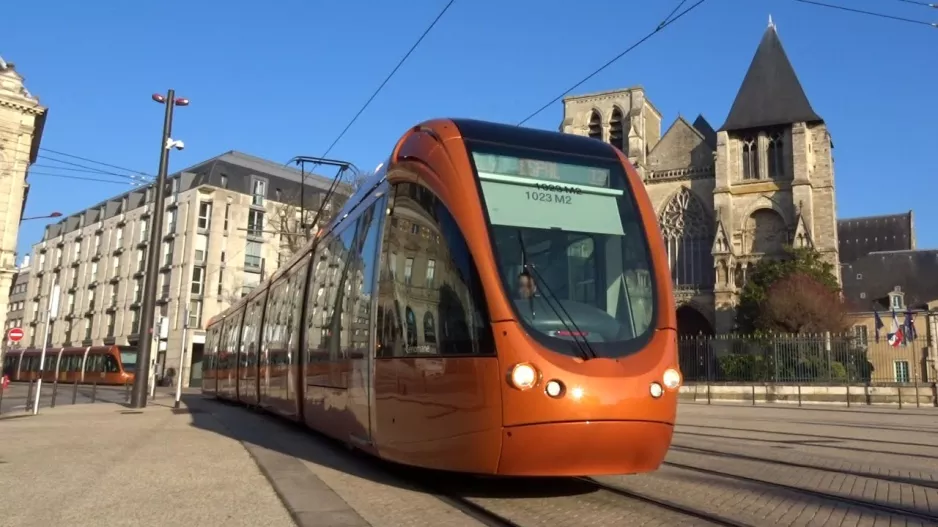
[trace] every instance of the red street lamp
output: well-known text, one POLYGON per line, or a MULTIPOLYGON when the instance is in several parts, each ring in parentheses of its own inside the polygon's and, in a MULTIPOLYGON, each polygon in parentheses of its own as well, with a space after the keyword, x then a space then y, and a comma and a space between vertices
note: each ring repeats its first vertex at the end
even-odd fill
POLYGON ((55 211, 47 215, 30 217, 22 218, 20 219, 21 223, 23 221, 41 219, 54 218, 61 217, 63 213, 55 211))

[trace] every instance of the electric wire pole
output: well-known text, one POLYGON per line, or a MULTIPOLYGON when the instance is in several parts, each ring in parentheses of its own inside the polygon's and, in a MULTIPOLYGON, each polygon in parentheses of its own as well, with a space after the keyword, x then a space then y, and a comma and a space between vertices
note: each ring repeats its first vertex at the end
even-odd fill
POLYGON ((145 331, 140 340, 140 349, 130 401, 130 408, 144 408, 147 403, 151 355, 154 337, 156 293, 164 213, 164 189, 167 176, 169 152, 174 146, 180 149, 171 138, 172 123, 174 106, 185 106, 190 103, 187 99, 175 97, 174 89, 169 89, 166 95, 154 94, 151 99, 165 105, 165 109, 158 174, 154 187, 153 208, 146 259, 146 269, 140 319, 145 331))

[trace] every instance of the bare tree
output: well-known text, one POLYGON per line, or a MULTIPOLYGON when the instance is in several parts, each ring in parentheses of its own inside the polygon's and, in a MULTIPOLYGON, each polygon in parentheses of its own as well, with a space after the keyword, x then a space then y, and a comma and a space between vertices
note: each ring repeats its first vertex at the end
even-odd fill
POLYGON ((372 174, 366 173, 356 173, 352 177, 341 182, 318 216, 324 194, 316 194, 314 199, 306 199, 305 211, 300 205, 301 196, 285 196, 282 202, 276 204, 269 220, 270 230, 280 240, 279 248, 280 260, 285 261, 302 249, 308 243, 307 230, 312 237, 333 218, 342 208, 351 195, 359 189, 372 174), (307 224, 304 229, 303 219, 304 211, 307 224))
POLYGON ((839 293, 815 278, 804 273, 796 272, 775 282, 768 290, 762 312, 758 322, 762 329, 772 331, 786 333, 819 333, 827 331, 838 333, 845 331, 849 325, 847 318, 847 312, 839 293))

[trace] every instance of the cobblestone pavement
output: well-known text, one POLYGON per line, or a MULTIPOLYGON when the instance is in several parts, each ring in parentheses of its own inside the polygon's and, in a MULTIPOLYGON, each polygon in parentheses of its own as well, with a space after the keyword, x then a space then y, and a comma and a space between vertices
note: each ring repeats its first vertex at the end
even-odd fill
POLYGON ((794 409, 769 407, 682 405, 672 447, 664 467, 654 474, 596 479, 659 499, 675 498, 678 502, 743 524, 799 526, 830 525, 938 525, 938 411, 905 412, 901 410, 794 409))
MULTIPOLYGON (((458 501, 470 502, 521 527, 622 526, 910 526, 938 524, 938 411, 916 410, 793 408, 682 404, 670 454, 661 469, 653 474, 599 477, 594 481, 631 494, 624 496, 577 479, 502 480, 410 471, 353 453, 313 433, 262 413, 186 394, 184 416, 167 408, 159 397, 147 410, 152 426, 171 427, 154 437, 164 448, 151 462, 175 460, 213 479, 211 486, 239 492, 251 476, 250 467, 221 464, 234 462, 236 455, 224 445, 240 445, 274 490, 258 488, 264 507, 245 496, 234 511, 235 523, 259 521, 258 513, 274 519, 271 523, 289 521, 270 499, 275 494, 297 526, 351 527, 492 525, 468 515, 458 501), (175 441, 197 442, 217 451, 203 453, 198 468, 179 451, 175 441)), ((25 436, 34 422, 73 427, 81 423, 81 415, 121 415, 106 404, 56 408, 4 430, 21 419, 0 420, 0 437, 20 429, 15 448, 0 448, 0 480, 21 481, 40 466, 26 462, 58 443, 81 449, 108 444, 120 451, 140 447, 140 432, 88 434, 86 443, 56 439, 54 428, 30 441, 25 436), (9 472, 15 466, 26 472, 9 472)), ((84 513, 85 524, 103 517, 76 502, 65 513, 61 507, 26 514, 17 525, 42 524, 84 513)), ((150 490, 165 498, 150 505, 197 497, 194 493, 180 494, 182 482, 168 479, 150 490)), ((86 470, 88 464, 67 456, 57 458, 56 474, 86 470)), ((8 504, 27 500, 14 486, 0 486, 8 504)), ((132 415, 96 422, 97 429, 134 422, 132 415)), ((232 508, 225 506, 203 512, 232 522, 232 508)), ((117 478, 97 483, 113 490, 131 480, 117 478)), ((53 490, 57 499, 70 494, 73 485, 60 484, 53 490)))
MULTIPOLYGON (((845 525, 938 525, 938 472, 934 466, 938 455, 938 412, 863 411, 816 408, 801 409, 683 404, 672 448, 665 465, 654 474, 594 478, 599 482, 712 518, 712 523, 644 501, 614 494, 580 481, 554 480, 531 482, 447 478, 434 481, 433 489, 456 495, 521 526, 629 525, 656 526, 704 525, 795 526, 845 525)), ((250 448, 262 448, 294 456, 355 510, 368 525, 477 525, 481 523, 425 492, 416 482, 369 458, 341 453, 314 435, 232 406, 209 403, 214 414, 241 431, 243 442, 252 443, 244 434, 264 429, 264 437, 277 436, 278 445, 267 439, 250 448)))

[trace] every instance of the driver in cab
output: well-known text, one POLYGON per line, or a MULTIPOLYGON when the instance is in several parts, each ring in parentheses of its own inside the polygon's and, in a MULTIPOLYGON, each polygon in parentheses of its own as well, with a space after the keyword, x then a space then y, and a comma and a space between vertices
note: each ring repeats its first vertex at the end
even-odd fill
POLYGON ((526 269, 518 275, 518 287, 517 291, 518 299, 523 300, 530 300, 537 294, 537 287, 533 278, 526 269))

